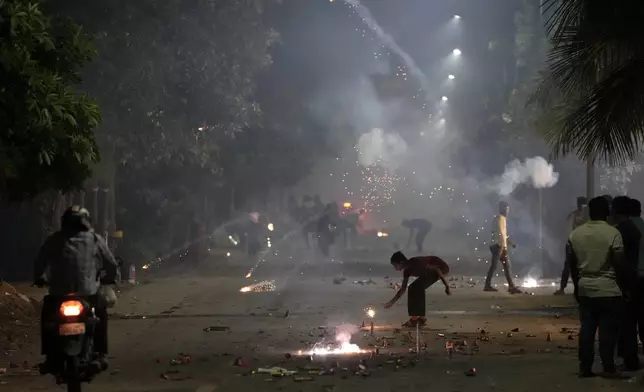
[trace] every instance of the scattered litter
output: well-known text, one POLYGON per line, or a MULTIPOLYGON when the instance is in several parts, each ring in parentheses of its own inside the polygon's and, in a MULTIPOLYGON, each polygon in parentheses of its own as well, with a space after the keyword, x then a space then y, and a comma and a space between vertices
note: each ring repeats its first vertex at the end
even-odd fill
POLYGON ((551 353, 552 350, 550 349, 538 349, 537 352, 540 353, 551 353))
POLYGON ((0 368, 0 374, 5 374, 7 372, 7 368, 0 368))
POLYGON ((226 332, 231 330, 231 328, 227 326, 211 326, 203 329, 204 332, 226 332))
POLYGON ((339 278, 335 278, 333 279, 333 283, 337 285, 342 284, 346 279, 345 277, 341 277, 339 278))
POLYGON ((305 382, 311 381, 315 380, 311 377, 295 377, 294 380, 296 382, 305 382))
POLYGON ((289 316, 290 312, 290 310, 286 310, 285 314, 284 314, 283 318, 287 318, 289 316))
POLYGON ((367 285, 376 285, 376 281, 375 283, 372 279, 367 279, 369 280, 359 280, 353 281, 354 284, 367 285))
POLYGON ((577 347, 570 345, 564 345, 560 346, 557 346, 558 349, 565 350, 576 350, 577 348, 577 347))
POLYGON ((568 338, 566 338, 570 341, 574 340, 575 339, 573 335, 568 335, 568 338))
POLYGON ((280 377, 289 376, 293 375, 297 373, 297 371, 293 371, 278 367, 273 367, 271 368, 258 368, 257 371, 258 374, 269 374, 274 377, 280 377))
POLYGON ((533 334, 532 334, 527 334, 526 337, 529 338, 533 338, 537 336, 533 334))
POLYGON ((170 365, 175 366, 188 364, 192 362, 192 356, 180 353, 179 352, 178 356, 170 361, 170 365))
POLYGON ((507 337, 509 338, 513 337, 513 334, 511 333, 507 333, 507 337))
POLYGON ((465 375, 469 377, 475 377, 476 375, 476 368, 472 368, 466 371, 465 370, 465 375))
POLYGON ((519 332, 519 328, 515 328, 510 331, 515 333, 518 332, 519 332))
POLYGON ((234 362, 234 366, 241 367, 249 367, 249 363, 245 361, 240 357, 237 357, 234 362))
POLYGON ((285 356, 286 359, 290 359, 292 358, 292 354, 288 353, 286 353, 285 356))
POLYGON ((548 332, 546 339, 546 341, 550 342, 552 341, 552 337, 550 332, 548 332))

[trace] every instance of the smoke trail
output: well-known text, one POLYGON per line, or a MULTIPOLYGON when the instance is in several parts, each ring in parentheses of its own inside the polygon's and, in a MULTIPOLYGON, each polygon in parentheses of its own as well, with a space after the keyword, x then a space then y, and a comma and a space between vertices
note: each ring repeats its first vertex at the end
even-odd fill
POLYGON ((554 172, 553 165, 549 164, 543 157, 539 157, 529 158, 522 162, 516 159, 506 165, 504 172, 499 181, 497 188, 499 195, 506 196, 512 193, 518 185, 530 182, 536 188, 549 188, 554 186, 557 182, 559 177, 559 173, 554 172))
POLYGON ((359 163, 364 166, 370 166, 378 163, 389 169, 395 169, 401 165, 404 157, 407 152, 407 145, 400 135, 391 133, 385 133, 382 129, 374 128, 371 132, 362 134, 359 138, 357 146, 359 154, 359 163))
POLYGON ((359 0, 344 0, 348 5, 356 9, 357 13, 370 30, 373 31, 384 44, 402 58, 409 69, 411 74, 415 76, 419 81, 425 92, 429 93, 429 84, 426 76, 420 69, 412 58, 405 51, 401 49, 392 36, 385 32, 379 25, 367 7, 361 4, 359 0))
POLYGON ((336 335, 335 339, 338 343, 343 344, 349 343, 353 334, 357 333, 360 330, 355 325, 347 324, 343 324, 336 327, 336 335))

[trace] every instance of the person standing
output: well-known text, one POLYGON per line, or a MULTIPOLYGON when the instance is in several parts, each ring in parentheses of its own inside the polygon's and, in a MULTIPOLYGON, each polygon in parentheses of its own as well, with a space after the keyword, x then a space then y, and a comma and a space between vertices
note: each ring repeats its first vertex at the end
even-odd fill
POLYGON ((637 323, 638 305, 636 288, 639 257, 642 236, 636 225, 631 218, 632 203, 630 198, 626 196, 618 196, 613 199, 611 210, 612 221, 615 227, 619 231, 623 241, 625 270, 628 281, 620 282, 624 300, 624 306, 620 326, 618 345, 618 354, 624 361, 622 370, 629 371, 639 371, 640 364, 638 353, 637 323))
POLYGON ((432 225, 430 221, 426 219, 420 218, 414 219, 404 219, 400 225, 408 229, 409 229, 409 238, 406 246, 409 247, 415 232, 415 241, 418 253, 423 253, 423 246, 425 239, 427 235, 432 229, 432 225))
POLYGON ((523 292, 515 286, 511 273, 510 262, 508 254, 508 245, 516 246, 509 238, 507 231, 507 216, 509 212, 509 205, 502 200, 499 204, 499 214, 494 217, 492 229, 492 238, 490 247, 491 255, 490 267, 487 274, 484 289, 484 291, 493 292, 499 291, 491 285, 492 277, 496 270, 498 262, 501 261, 509 288, 510 294, 519 294, 523 292))
MULTIPOLYGON (((644 244, 640 243, 637 270, 637 279, 635 293, 635 299, 637 304, 636 308, 638 329, 639 333, 639 339, 643 346, 642 353, 644 355, 644 244)), ((639 200, 631 198, 629 212, 631 219, 635 224, 644 239, 644 219, 641 218, 641 204, 639 200)))
MULTIPOLYGON (((574 230, 581 225, 586 222, 588 213, 587 212, 587 199, 584 197, 577 197, 577 208, 569 214, 567 218, 568 224, 568 230, 567 235, 569 236, 572 232, 574 230)), ((560 288, 553 294, 557 295, 561 295, 565 294, 565 290, 567 286, 569 280, 570 274, 570 268, 564 261, 564 266, 561 275, 560 288)))
POLYGON ((589 221, 577 228, 570 234, 567 249, 566 261, 570 267, 575 296, 579 307, 580 326, 578 355, 580 363, 579 378, 595 377, 593 371, 595 336, 599 328, 599 352, 604 371, 603 376, 610 378, 620 377, 615 365, 614 356, 617 343, 622 305, 622 292, 617 282, 619 275, 623 270, 624 247, 622 237, 618 230, 607 223, 610 210, 609 202, 602 197, 597 197, 589 201, 589 221))

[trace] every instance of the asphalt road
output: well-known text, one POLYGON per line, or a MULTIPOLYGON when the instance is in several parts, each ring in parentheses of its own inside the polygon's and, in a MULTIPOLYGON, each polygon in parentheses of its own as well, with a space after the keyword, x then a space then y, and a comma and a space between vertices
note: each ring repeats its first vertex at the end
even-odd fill
MULTIPOLYGON (((417 355, 408 351, 414 347, 415 329, 409 342, 405 331, 394 330, 406 319, 406 297, 390 310, 384 310, 380 304, 389 300, 395 292, 385 284, 385 274, 396 275, 386 264, 375 264, 349 258, 344 262, 306 262, 307 256, 295 257, 280 253, 270 257, 256 269, 250 279, 243 278, 253 264, 243 260, 212 260, 198 268, 186 266, 175 267, 173 276, 140 277, 143 282, 122 294, 110 320, 111 369, 86 387, 87 391, 284 391, 400 391, 405 390, 468 391, 529 391, 558 390, 619 391, 642 390, 641 374, 622 381, 598 379, 580 380, 576 377, 576 329, 578 325, 571 296, 555 297, 548 281, 543 288, 530 289, 534 294, 511 296, 502 290, 497 294, 483 292, 480 278, 452 276, 453 295, 448 297, 439 283, 427 292, 428 325, 422 332, 421 341, 428 346, 417 355), (393 337, 392 344, 375 355, 368 353, 328 357, 297 355, 301 349, 304 353, 315 342, 335 340, 335 327, 343 324, 360 325, 364 320, 367 329, 352 334, 352 342, 370 352, 373 344, 382 345, 382 336, 393 337), (251 373, 259 368, 273 366, 299 371, 296 376, 278 377, 251 373), (240 293, 242 287, 265 280, 274 281, 276 291, 240 293), (468 341, 469 348, 455 351, 450 359, 445 350, 445 342, 457 343, 468 341), (334 369, 331 375, 317 375, 319 368, 334 369), (377 312, 372 320, 364 312, 369 306, 377 312), (487 338, 478 341, 478 350, 473 348, 474 341, 482 337, 481 328, 487 338), (374 324, 374 336, 368 331, 371 320, 374 324), (475 368, 476 376, 465 374, 475 368), (172 365, 173 359, 183 363, 172 365)), ((19 369, 9 369, 0 378, 2 391, 60 391, 52 379, 19 369)), ((29 362, 36 363, 36 347, 24 354, 29 362)))

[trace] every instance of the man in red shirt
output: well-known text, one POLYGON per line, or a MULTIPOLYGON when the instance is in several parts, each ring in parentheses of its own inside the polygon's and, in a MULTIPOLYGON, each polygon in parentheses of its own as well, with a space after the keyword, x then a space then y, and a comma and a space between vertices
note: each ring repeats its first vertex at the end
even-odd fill
POLYGON ((418 277, 409 287, 408 298, 408 313, 411 319, 402 325, 405 327, 416 327, 417 324, 426 325, 425 290, 440 279, 445 286, 445 293, 451 296, 451 292, 445 276, 449 274, 449 267, 445 261, 436 256, 421 256, 408 259, 402 252, 398 251, 391 256, 391 263, 397 271, 403 271, 403 281, 401 287, 392 300, 384 304, 384 308, 389 308, 394 305, 407 289, 408 281, 410 277, 418 277))

